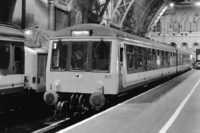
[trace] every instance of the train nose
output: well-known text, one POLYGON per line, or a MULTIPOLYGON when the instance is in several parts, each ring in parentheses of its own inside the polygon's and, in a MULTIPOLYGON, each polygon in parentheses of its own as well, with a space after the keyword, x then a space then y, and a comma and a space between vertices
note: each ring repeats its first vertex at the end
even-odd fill
POLYGON ((51 91, 49 90, 45 92, 43 98, 46 104, 49 105, 55 105, 57 103, 59 95, 58 97, 58 95, 55 91, 51 91))

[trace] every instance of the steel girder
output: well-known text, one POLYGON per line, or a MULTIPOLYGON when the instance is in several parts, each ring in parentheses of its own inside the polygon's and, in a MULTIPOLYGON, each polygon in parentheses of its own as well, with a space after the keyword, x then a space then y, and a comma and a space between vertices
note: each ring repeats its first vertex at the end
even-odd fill
POLYGON ((68 4, 65 0, 55 0, 55 3, 56 7, 66 11, 70 11, 72 8, 80 10, 88 19, 87 22, 90 23, 98 23, 118 28, 119 29, 124 30, 128 32, 142 36, 145 36, 147 32, 151 30, 156 24, 164 12, 167 8, 166 4, 167 5, 172 0, 83 0, 68 0, 68 4), (65 8, 61 7, 65 4, 66 4, 65 8), (59 7, 59 2, 61 6, 59 7), (69 4, 69 3, 73 3, 74 4, 69 4), (71 5, 73 6, 68 6, 71 5))
POLYGON ((154 27, 155 27, 157 23, 160 19, 161 17, 167 9, 169 4, 171 1, 172 0, 165 0, 165 1, 158 11, 154 16, 154 17, 151 21, 151 22, 148 27, 147 32, 148 32, 152 31, 154 27))
POLYGON ((167 5, 172 0, 110 0, 110 3, 107 8, 110 13, 104 14, 101 24, 102 24, 115 27, 119 29, 125 30, 125 31, 142 36, 145 36, 148 31, 156 24, 164 12, 167 8, 166 4, 167 5), (111 14, 112 15, 107 15, 109 14, 111 14))

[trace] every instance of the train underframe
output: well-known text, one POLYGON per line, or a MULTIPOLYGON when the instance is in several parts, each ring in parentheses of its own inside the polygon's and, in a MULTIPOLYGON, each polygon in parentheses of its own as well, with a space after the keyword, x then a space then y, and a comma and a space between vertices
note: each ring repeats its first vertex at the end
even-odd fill
POLYGON ((50 105, 54 105, 55 107, 54 117, 66 115, 64 116, 68 117, 72 117, 76 115, 77 114, 83 114, 91 112, 96 112, 103 109, 109 103, 110 99, 114 97, 113 95, 105 95, 101 93, 97 92, 91 94, 75 93, 57 93, 52 91, 50 92, 46 92, 45 97, 45 102, 50 105))

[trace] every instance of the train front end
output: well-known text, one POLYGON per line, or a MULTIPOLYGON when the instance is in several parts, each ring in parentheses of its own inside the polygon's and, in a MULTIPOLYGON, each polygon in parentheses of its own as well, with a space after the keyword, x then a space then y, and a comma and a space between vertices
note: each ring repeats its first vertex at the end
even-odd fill
POLYGON ((98 36, 80 35, 86 33, 75 31, 78 33, 72 33, 74 36, 62 38, 55 38, 50 41, 50 46, 47 64, 46 83, 47 92, 44 95, 44 99, 47 104, 52 105, 56 104, 59 100, 67 102, 70 108, 76 107, 76 108, 80 107, 87 110, 87 109, 92 108, 97 110, 103 107, 105 104, 107 96, 114 95, 118 93, 119 80, 118 69, 118 51, 115 50, 118 49, 118 45, 112 45, 117 42, 113 39, 107 37, 103 38, 98 36))

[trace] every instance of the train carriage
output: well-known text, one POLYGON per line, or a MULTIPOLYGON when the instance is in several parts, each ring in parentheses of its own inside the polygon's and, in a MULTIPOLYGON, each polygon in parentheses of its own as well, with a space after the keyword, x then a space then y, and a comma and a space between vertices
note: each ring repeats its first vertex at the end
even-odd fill
MULTIPOLYGON (((83 24, 70 27, 59 31, 51 37, 46 72, 46 84, 47 90, 44 95, 44 99, 46 103, 52 105, 58 103, 60 100, 68 102, 69 108, 76 106, 85 109, 91 108, 97 110, 104 106, 109 96, 114 96, 129 90, 135 89, 134 87, 145 84, 152 81, 175 73, 178 71, 177 66, 177 49, 173 47, 127 33, 104 26, 92 24, 83 24)), ((189 53, 182 53, 186 57, 188 58, 189 53)), ((181 70, 189 69, 189 67, 185 67, 181 70)), ((189 62, 185 63, 189 65, 189 62)))
POLYGON ((15 94, 24 93, 24 38, 23 34, 21 30, 18 26, 12 24, 0 23, 0 94, 1 96, 5 95, 4 96, 11 94, 15 94))

